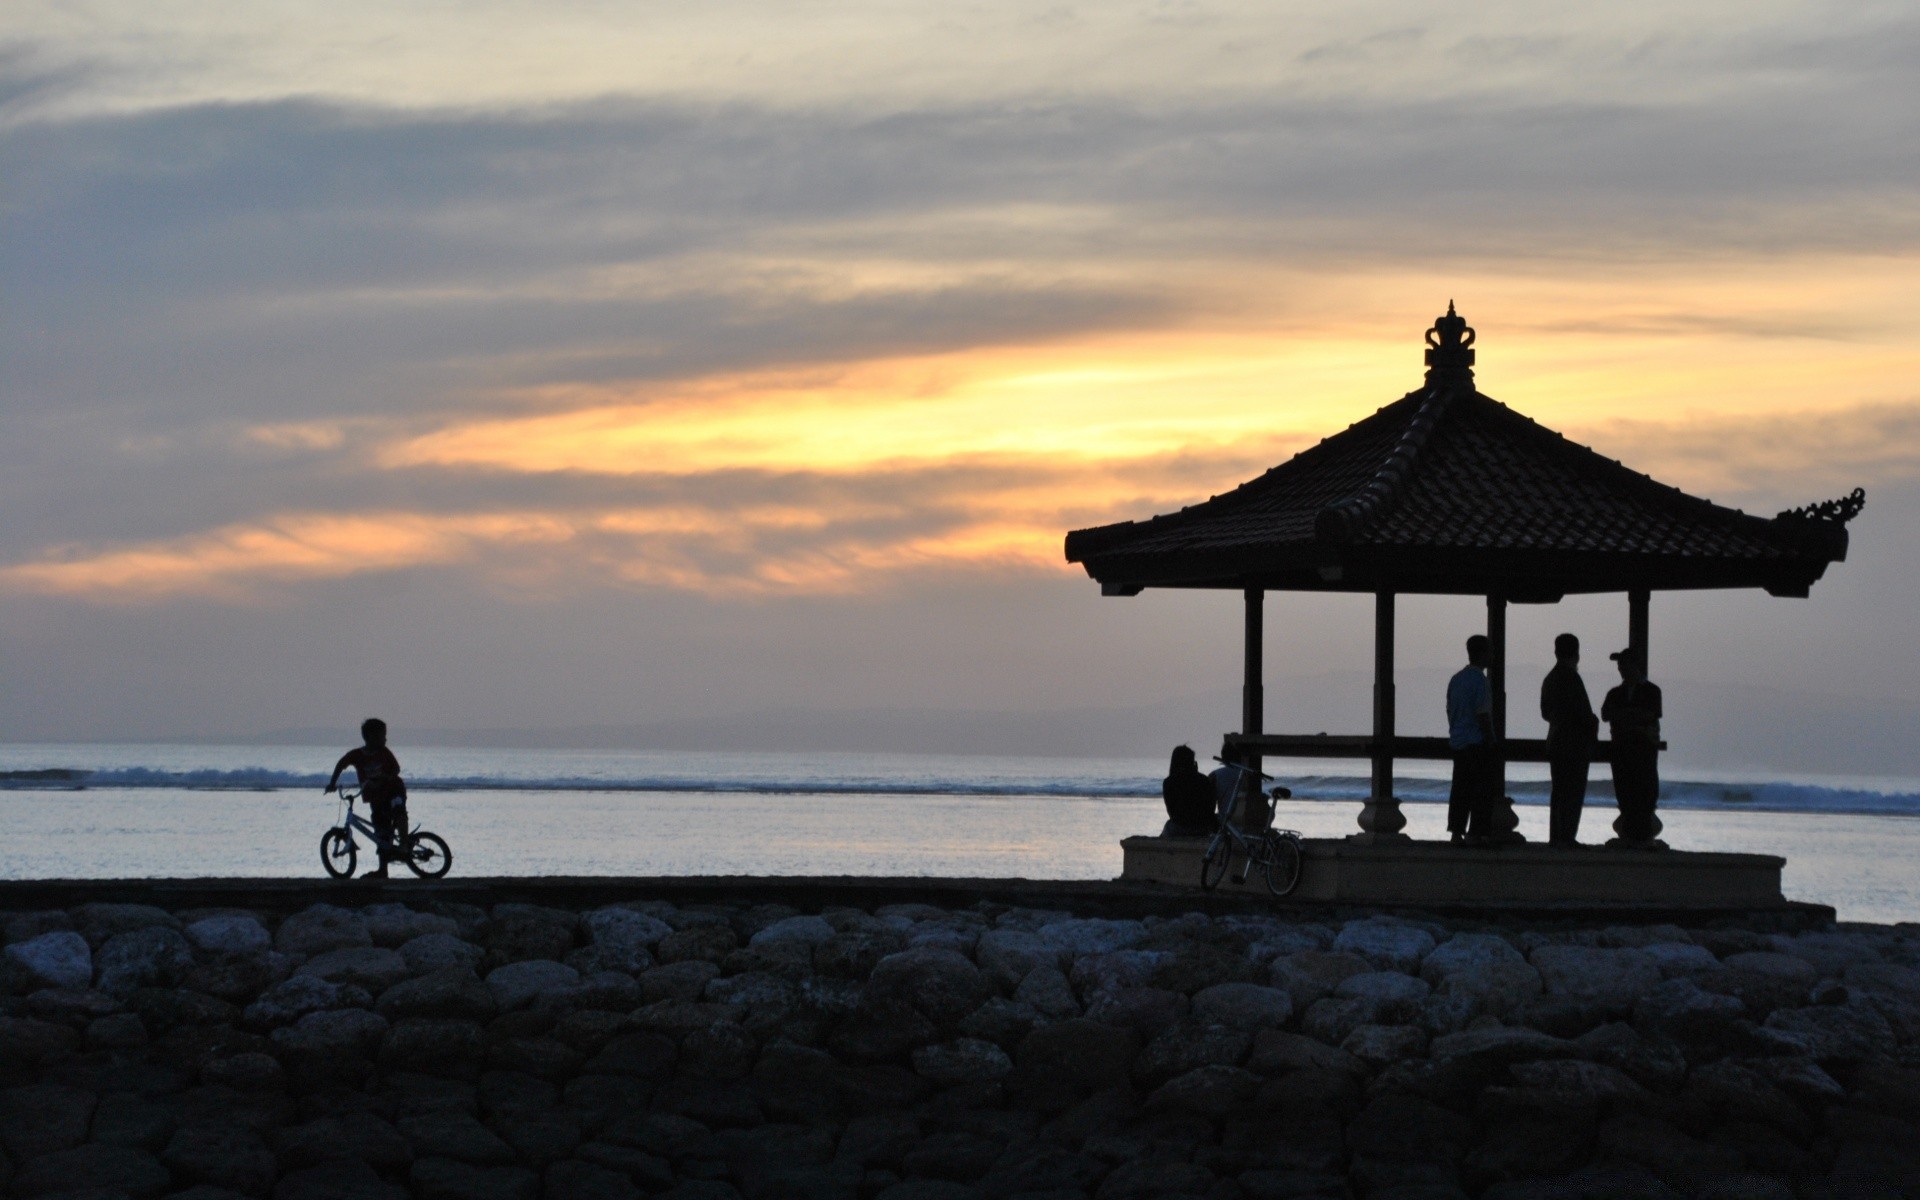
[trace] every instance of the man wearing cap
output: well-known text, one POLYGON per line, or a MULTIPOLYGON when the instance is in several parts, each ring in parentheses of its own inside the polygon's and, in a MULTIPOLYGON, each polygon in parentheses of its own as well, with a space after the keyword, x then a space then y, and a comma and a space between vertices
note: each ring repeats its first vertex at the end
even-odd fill
POLYGON ((1644 660, 1638 651, 1630 647, 1609 656, 1617 663, 1623 683, 1609 691, 1603 702, 1600 718, 1609 724, 1612 741, 1612 770, 1619 815, 1614 824, 1616 845, 1661 845, 1655 840, 1662 827, 1655 813, 1659 794, 1657 761, 1663 712, 1661 690, 1647 680, 1644 660))
POLYGON ((1554 639, 1556 664, 1543 680, 1540 698, 1541 716, 1548 726, 1547 747, 1551 781, 1550 816, 1550 844, 1558 846, 1576 846, 1598 724, 1578 669, 1580 645, 1577 636, 1565 632, 1554 639))
POLYGON ((1453 769, 1447 825, 1454 843, 1486 839, 1492 836, 1492 811, 1496 796, 1498 772, 1493 743, 1491 688, 1486 672, 1491 642, 1483 635, 1474 635, 1465 642, 1470 663, 1451 678, 1447 692, 1447 710, 1453 769))

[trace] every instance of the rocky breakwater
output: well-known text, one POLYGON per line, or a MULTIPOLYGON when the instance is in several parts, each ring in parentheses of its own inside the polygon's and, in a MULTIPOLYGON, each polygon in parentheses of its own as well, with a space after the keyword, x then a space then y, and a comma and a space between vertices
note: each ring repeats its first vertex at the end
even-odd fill
POLYGON ((1886 1197, 1920 1195, 1920 928, 1864 926, 1779 936, 1732 928, 1523 928, 1379 917, 1327 924, 1258 915, 1108 919, 987 904, 960 910, 905 903, 873 910, 640 902, 581 912, 523 905, 318 906, 290 915, 109 905, 6 914, 0 1050, 0 1186, 17 1197, 521 1198, 961 1200, 965 1198, 1312 1197, 1886 1197))

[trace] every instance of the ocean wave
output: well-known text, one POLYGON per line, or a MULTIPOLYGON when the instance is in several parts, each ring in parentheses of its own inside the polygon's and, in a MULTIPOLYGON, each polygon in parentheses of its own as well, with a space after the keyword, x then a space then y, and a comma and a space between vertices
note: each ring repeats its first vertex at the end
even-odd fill
MULTIPOLYGON (((1108 799, 1157 798, 1158 780, 982 771, 979 775, 912 773, 864 775, 711 771, 590 774, 586 775, 410 774, 409 787, 426 791, 675 792, 817 795, 1026 796, 1108 799)), ((1670 779, 1664 782, 1661 803, 1671 808, 1920 815, 1920 793, 1786 781, 1725 782, 1670 779)), ((255 767, 170 769, 154 767, 46 768, 0 771, 0 791, 115 789, 266 791, 321 789, 326 774, 255 767)), ((1297 800, 1357 801, 1369 795, 1370 781, 1361 775, 1327 774, 1285 777, 1297 800)), ((1403 803, 1445 803, 1449 795, 1446 779, 1401 777, 1396 785, 1403 803)), ((1544 780, 1512 780, 1507 789, 1518 805, 1547 805, 1549 786, 1544 780)), ((1610 803, 1614 795, 1604 770, 1598 770, 1589 786, 1588 802, 1610 803)))

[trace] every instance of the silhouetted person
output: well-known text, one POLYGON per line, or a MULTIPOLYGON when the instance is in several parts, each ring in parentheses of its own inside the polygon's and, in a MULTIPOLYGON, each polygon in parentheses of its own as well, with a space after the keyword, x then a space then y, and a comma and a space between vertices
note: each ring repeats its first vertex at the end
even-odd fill
POLYGON ((1453 768, 1447 826, 1455 842, 1487 839, 1493 835, 1492 810, 1498 787, 1492 721, 1492 695, 1487 673, 1490 643, 1484 635, 1475 635, 1467 639, 1468 665, 1455 674, 1449 682, 1446 700, 1453 768))
POLYGON ((399 830, 404 833, 406 787, 397 758, 386 745, 387 729, 384 721, 374 718, 362 723, 363 746, 349 751, 339 759, 324 790, 330 793, 336 789, 341 774, 350 767, 355 770, 363 798, 368 802, 371 818, 380 842, 378 849, 379 868, 367 877, 382 878, 387 876, 386 863, 396 855, 396 817, 399 830))
POLYGON ((1623 682, 1606 694, 1600 716, 1610 726, 1612 770, 1619 815, 1613 825, 1620 841, 1628 844, 1651 842, 1662 828, 1655 812, 1659 795, 1657 760, 1663 711, 1661 689, 1647 680, 1645 665, 1639 652, 1630 648, 1610 655, 1617 662, 1623 682))
POLYGON ((1195 752, 1189 746, 1179 745, 1172 751, 1168 776, 1163 781, 1163 794, 1168 820, 1162 832, 1162 836, 1206 836, 1214 832, 1216 799, 1213 781, 1199 771, 1195 752))
POLYGON ((1250 788, 1257 788, 1257 775, 1242 768, 1243 759, 1241 751, 1230 743, 1223 742, 1219 755, 1222 765, 1209 773, 1217 819, 1224 822, 1233 817, 1237 800, 1250 788))
POLYGON ((1573 635, 1565 632, 1554 639, 1556 664, 1543 680, 1540 698, 1541 716, 1548 726, 1547 749, 1551 781, 1550 812, 1550 842, 1555 845, 1576 845, 1598 724, 1579 670, 1579 640, 1573 635))

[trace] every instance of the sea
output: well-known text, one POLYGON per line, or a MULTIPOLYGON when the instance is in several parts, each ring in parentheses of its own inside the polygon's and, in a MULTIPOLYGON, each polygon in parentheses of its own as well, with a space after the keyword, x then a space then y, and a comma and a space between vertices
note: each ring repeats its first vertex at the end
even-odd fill
MULTIPOLYGON (((448 839, 459 875, 873 875, 1105 879, 1119 874, 1121 838, 1161 827, 1164 760, 870 754, 400 747, 413 822, 448 839)), ((132 744, 0 744, 0 878, 319 877, 319 838, 340 818, 340 803, 321 791, 338 751, 311 746, 132 744)), ((1842 921, 1920 922, 1920 779, 1667 771, 1661 805, 1666 841, 1682 849, 1773 853, 1787 858, 1783 885, 1790 898, 1833 905, 1842 921)), ((1318 838, 1350 834, 1368 785, 1362 762, 1302 759, 1267 764, 1295 796, 1277 807, 1276 822, 1318 838)), ((1446 763, 1406 763, 1396 782, 1413 837, 1444 837, 1446 763)), ((1509 781, 1524 835, 1544 840, 1547 825, 1545 768, 1515 764, 1509 781)), ((1614 808, 1604 766, 1596 769, 1581 833, 1586 842, 1607 838, 1614 808)))

